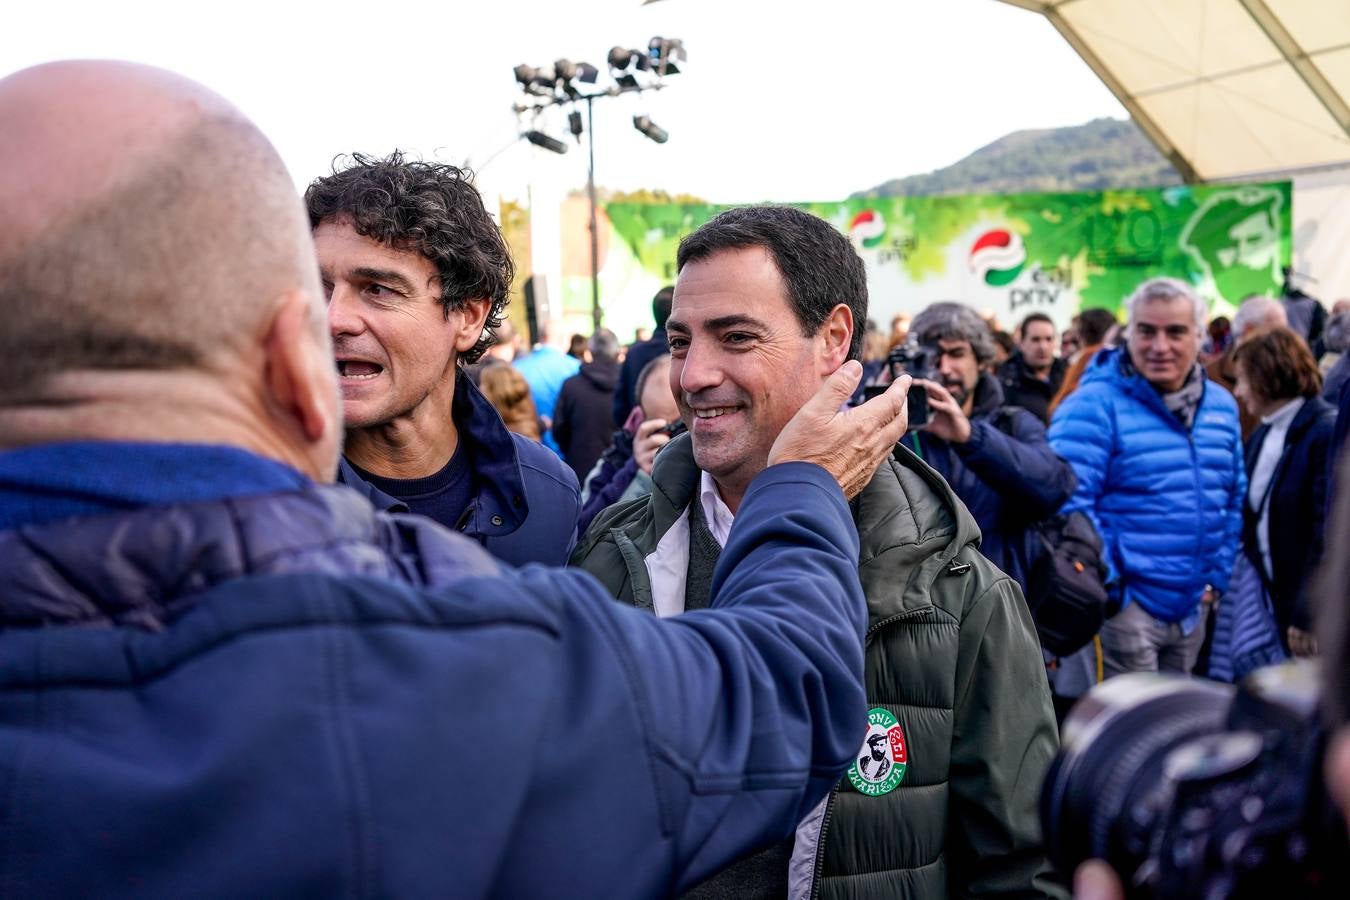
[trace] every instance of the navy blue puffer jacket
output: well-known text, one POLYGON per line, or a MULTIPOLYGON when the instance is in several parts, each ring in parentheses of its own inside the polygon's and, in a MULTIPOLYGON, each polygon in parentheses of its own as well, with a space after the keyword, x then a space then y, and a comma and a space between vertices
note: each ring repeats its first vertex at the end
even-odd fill
POLYGON ((858 542, 844 496, 820 468, 797 463, 773 467, 751 485, 713 581, 714 608, 670 623, 614 604, 589 574, 536 567, 503 571, 476 543, 418 518, 380 516, 351 489, 332 486, 138 509, 0 530, 0 897, 643 897, 677 893, 764 841, 781 839, 823 797, 853 756, 865 707, 861 683, 864 604, 857 576, 858 542))

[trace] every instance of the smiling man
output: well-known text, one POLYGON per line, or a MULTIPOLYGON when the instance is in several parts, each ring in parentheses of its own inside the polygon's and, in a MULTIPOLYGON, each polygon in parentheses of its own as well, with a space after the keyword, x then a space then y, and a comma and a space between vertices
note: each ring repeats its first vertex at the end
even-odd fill
MULTIPOLYGON (((978 552, 979 530, 969 511, 939 474, 900 445, 851 504, 861 543, 859 573, 870 608, 865 657, 870 714, 858 724, 859 747, 852 768, 833 794, 800 823, 794 839, 761 850, 697 887, 690 897, 747 900, 782 896, 945 897, 997 893, 1044 896, 1048 866, 1040 849, 1036 803, 1041 778, 1057 743, 1040 649, 1019 587, 978 552), (870 765, 875 750, 887 764, 870 765)), ((595 518, 572 560, 597 576, 619 600, 667 616, 697 619, 724 569, 718 564, 751 481, 765 469, 779 432, 838 367, 861 354, 868 299, 864 264, 845 237, 829 223, 797 209, 757 207, 726 211, 683 240, 677 255, 678 277, 666 330, 671 352, 670 386, 689 431, 663 447, 652 468, 651 495, 612 507, 595 518)))
POLYGON ((1064 511, 1082 511, 1091 518, 1104 543, 1109 585, 1124 607, 1101 628, 1105 674, 1165 670, 1191 672, 1204 639, 1206 617, 1228 582, 1239 545, 1246 481, 1236 403, 1229 393, 1206 377, 1197 360, 1208 305, 1186 283, 1160 277, 1142 283, 1127 302, 1129 315, 1127 347, 1098 352, 1077 388, 1056 411, 1049 435, 1051 445, 1075 470, 1078 485, 1064 511))
POLYGON ((340 480, 363 491, 378 508, 419 513, 478 539, 493 555, 510 564, 563 564, 574 545, 580 504, 576 476, 543 446, 508 431, 493 407, 460 371, 460 363, 475 363, 492 342, 486 331, 501 324, 514 269, 505 242, 464 171, 452 166, 405 160, 396 152, 385 160, 353 155, 353 164, 311 184, 305 196, 319 262, 342 397, 346 435, 340 480))

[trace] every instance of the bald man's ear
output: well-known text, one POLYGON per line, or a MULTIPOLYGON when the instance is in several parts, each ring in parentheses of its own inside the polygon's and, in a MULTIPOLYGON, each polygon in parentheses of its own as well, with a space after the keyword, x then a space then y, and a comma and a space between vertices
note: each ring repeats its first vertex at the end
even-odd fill
POLYGON ((847 304, 840 303, 833 308, 817 334, 823 342, 823 351, 821 359, 821 375, 827 375, 832 373, 847 360, 855 325, 851 308, 847 304))
POLYGON ((454 324, 453 343, 458 354, 462 354, 472 349, 481 338, 492 300, 486 298, 468 300, 449 314, 454 324))
MULTIPOLYGON (((277 308, 264 341, 266 354, 265 384, 271 407, 295 430, 306 444, 321 447, 329 442, 336 446, 341 415, 335 369, 330 349, 317 331, 312 321, 311 301, 304 291, 294 291, 285 295, 277 308)), ((322 458, 328 454, 325 449, 318 454, 322 458)), ((332 472, 326 472, 322 477, 331 478, 332 472)))

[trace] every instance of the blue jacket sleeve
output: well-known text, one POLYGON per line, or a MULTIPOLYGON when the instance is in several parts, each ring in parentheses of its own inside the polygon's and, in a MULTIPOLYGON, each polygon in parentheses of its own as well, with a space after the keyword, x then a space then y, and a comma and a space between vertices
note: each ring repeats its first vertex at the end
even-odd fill
POLYGON ((806 464, 787 464, 766 469, 748 490, 714 574, 711 608, 667 620, 615 603, 594 579, 579 570, 522 569, 516 577, 540 601, 558 604, 563 656, 550 689, 556 713, 516 840, 538 841, 540 866, 557 866, 558 896, 568 896, 568 869, 585 865, 588 877, 606 877, 613 897, 679 893, 758 846, 786 837, 833 785, 851 759, 866 712, 862 682, 865 605, 857 573, 858 539, 845 498, 823 470, 806 464))
POLYGON ((1048 441, 1053 450, 1072 467, 1077 483, 1069 499, 1062 508, 1062 513, 1081 512, 1087 516, 1103 541, 1108 584, 1120 581, 1120 567, 1115 555, 1115 544, 1098 515, 1098 502, 1108 486, 1111 450, 1115 440, 1114 419, 1108 408, 1109 399, 1087 387, 1082 387, 1067 397, 1056 410, 1048 434, 1048 441))
POLYGON ((1041 520, 1055 513, 1073 493, 1075 482, 1074 472, 1070 465, 1058 456, 1047 441, 1045 428, 1035 416, 1019 408, 1011 411, 1011 434, 1005 433, 987 420, 972 421, 970 441, 953 447, 967 465, 987 483, 996 487, 1009 502, 1004 508, 1020 508, 1028 522, 1041 520))

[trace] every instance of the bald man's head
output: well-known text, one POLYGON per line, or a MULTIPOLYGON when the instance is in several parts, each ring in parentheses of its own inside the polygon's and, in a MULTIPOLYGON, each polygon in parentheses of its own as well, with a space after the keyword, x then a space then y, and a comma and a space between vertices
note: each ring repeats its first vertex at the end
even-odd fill
POLYGON ((280 296, 301 289, 313 298, 315 331, 324 333, 314 257, 305 213, 279 156, 254 126, 219 97, 176 75, 132 64, 79 62, 36 67, 0 81, 0 119, 7 123, 0 141, 0 205, 8 214, 0 224, 0 333, 0 407, 51 399, 62 373, 139 370, 196 369, 228 375, 231 362, 259 342, 280 296))

